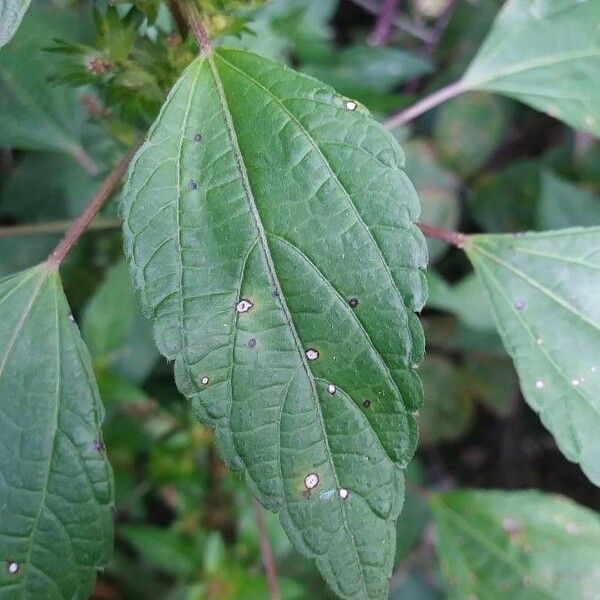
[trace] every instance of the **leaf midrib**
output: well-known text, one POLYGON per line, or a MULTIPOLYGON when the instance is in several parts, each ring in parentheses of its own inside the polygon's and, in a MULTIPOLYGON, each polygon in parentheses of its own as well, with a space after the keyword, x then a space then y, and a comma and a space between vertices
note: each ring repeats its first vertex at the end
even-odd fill
MULTIPOLYGON (((277 291, 282 290, 278 280, 264 228, 261 221, 248 177, 247 171, 237 138, 237 136, 223 86, 213 56, 206 57, 219 99, 223 115, 241 179, 245 197, 257 231, 261 248, 266 262, 268 274, 272 284, 277 291)), ((327 457, 336 485, 336 489, 340 487, 336 468, 333 460, 314 378, 308 365, 307 360, 290 312, 282 292, 277 298, 285 320, 293 339, 304 371, 310 384, 321 427, 323 438, 327 451, 327 457)), ((356 559, 365 598, 369 597, 364 573, 354 536, 349 526, 345 506, 340 506, 340 512, 343 518, 344 526, 352 542, 352 546, 356 559)), ((237 69, 240 73, 245 74, 237 69)))

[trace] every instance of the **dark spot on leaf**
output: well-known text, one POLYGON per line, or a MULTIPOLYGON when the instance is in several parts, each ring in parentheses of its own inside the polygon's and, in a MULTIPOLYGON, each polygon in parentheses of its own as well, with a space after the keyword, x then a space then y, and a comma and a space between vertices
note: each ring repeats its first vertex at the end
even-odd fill
POLYGON ((355 308, 358 306, 359 302, 357 298, 351 298, 348 303, 351 308, 355 308))
POLYGON ((253 348, 256 346, 257 342, 255 338, 250 338, 248 342, 248 346, 249 348, 253 348))
POLYGON ((188 186, 189 190, 196 190, 198 186, 197 187, 197 183, 195 180, 191 180, 188 182, 188 186))
POLYGON ((366 398, 363 402, 363 406, 366 408, 369 408, 371 405, 371 401, 367 399, 366 398))
POLYGON ((194 137, 194 142, 200 142, 202 139, 202 135, 199 133, 197 133, 194 137))
POLYGON ((278 290, 273 290, 272 292, 272 296, 277 298, 280 295, 278 290))

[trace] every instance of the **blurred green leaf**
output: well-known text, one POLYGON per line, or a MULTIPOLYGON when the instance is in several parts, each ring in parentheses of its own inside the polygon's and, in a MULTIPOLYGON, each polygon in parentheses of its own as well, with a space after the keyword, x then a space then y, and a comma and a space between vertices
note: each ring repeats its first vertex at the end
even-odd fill
MULTIPOLYGON (((421 221, 430 225, 453 230, 458 226, 460 213, 460 209, 458 201, 458 191, 459 183, 456 177, 439 163, 432 147, 426 140, 420 139, 408 141, 404 146, 406 157, 405 169, 417 191, 421 202, 421 221)), ((427 239, 430 263, 440 258, 448 249, 448 245, 438 240, 427 239)))
MULTIPOLYGON (((90 161, 81 145, 82 129, 86 114, 79 102, 80 94, 70 88, 49 86, 48 81, 56 63, 52 56, 43 52, 43 48, 64 32, 69 31, 71 36, 78 35, 78 20, 76 11, 69 11, 68 16, 58 15, 51 11, 39 8, 27 14, 19 31, 10 44, 0 50, 0 128, 3 145, 20 149, 61 151, 70 154, 80 162, 90 161)), ((89 170, 93 170, 93 165, 88 165, 89 170)))
POLYGON ((195 570, 199 569, 199 562, 201 558, 194 550, 192 544, 176 532, 171 530, 155 527, 136 525, 138 526, 121 526, 117 533, 131 543, 144 559, 150 562, 157 568, 174 576, 187 578, 191 577, 195 570))
POLYGON ((463 600, 470 598, 510 598, 516 600, 541 600, 554 599, 587 600, 595 597, 600 586, 600 574, 597 567, 600 562, 600 521, 595 513, 564 498, 534 491, 510 492, 472 490, 451 492, 435 495, 431 503, 437 532, 437 548, 450 599, 463 600))
POLYGON ((13 36, 16 32, 22 20, 24 15, 28 8, 31 0, 0 0, 0 47, 4 46, 13 36))
POLYGON ((534 228, 540 192, 540 171, 538 163, 532 160, 520 160, 512 163, 502 171, 481 177, 472 188, 468 197, 470 211, 474 219, 486 232, 509 232, 522 231, 534 228))
POLYGON ((468 275, 457 283, 450 285, 435 271, 431 270, 427 272, 428 292, 427 307, 448 312, 456 316, 466 325, 475 329, 488 330, 494 330, 496 325, 483 287, 474 274, 468 275))
POLYGON ((542 183, 541 196, 538 208, 537 221, 541 229, 557 229, 578 226, 600 226, 600 197, 547 171, 542 173, 542 183))
POLYGON ((339 50, 333 50, 329 53, 321 56, 319 62, 309 62, 302 67, 304 71, 320 79, 335 88, 341 93, 360 99, 364 92, 386 93, 391 91, 400 84, 428 73, 433 69, 429 61, 403 50, 397 48, 356 45, 339 50))
POLYGON ((559 447, 568 459, 578 463, 591 481, 600 485, 600 463, 597 459, 600 452, 600 378, 600 302, 600 228, 583 228, 521 235, 479 235, 470 237, 465 249, 487 291, 506 348, 514 360, 525 398, 554 436, 559 447))
POLYGON ((147 320, 143 318, 137 297, 132 290, 127 263, 121 260, 109 273, 104 282, 90 301, 85 310, 82 321, 82 331, 96 364, 104 368, 110 368, 113 373, 138 383, 144 381, 151 371, 158 358, 151 327, 147 320))
POLYGON ((592 0, 508 0, 498 16, 489 34, 462 80, 468 88, 499 92, 522 101, 561 120, 578 129, 600 134, 600 112, 598 98, 600 91, 600 38, 597 34, 600 21, 600 2, 592 0))
POLYGON ((471 425, 473 418, 473 404, 471 400, 463 391, 459 372, 454 364, 449 360, 440 356, 427 354, 419 370, 423 384, 425 396, 428 400, 420 410, 420 417, 421 445, 429 445, 456 440, 464 435, 471 425))
POLYGON ((505 137, 508 127, 508 118, 502 100, 485 93, 471 93, 454 99, 441 107, 437 114, 434 138, 441 159, 463 176, 471 175, 484 166, 505 137))

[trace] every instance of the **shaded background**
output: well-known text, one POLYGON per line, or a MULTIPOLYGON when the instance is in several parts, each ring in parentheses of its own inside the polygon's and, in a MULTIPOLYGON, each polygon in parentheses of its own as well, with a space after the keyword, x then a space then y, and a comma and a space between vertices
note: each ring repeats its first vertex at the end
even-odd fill
MULTIPOLYGON (((253 509, 244 481, 226 469, 217 456, 211 431, 197 423, 173 384, 171 368, 155 352, 150 325, 142 318, 122 258, 116 204, 114 200, 73 252, 62 273, 66 291, 91 352, 106 409, 105 442, 115 473, 117 492, 117 533, 115 555, 97 583, 95 599, 265 599, 267 594, 253 509)), ((193 56, 193 46, 181 40, 165 6, 149 0, 112 9, 97 1, 101 18, 94 28, 89 3, 38 2, 31 8, 17 37, 0 54, 0 277, 42 260, 55 245, 66 223, 80 213, 114 162, 153 119, 167 89, 193 56), (16 84, 27 86, 39 105, 26 111, 13 105, 6 90, 16 84), (18 118, 25 124, 20 137, 8 134, 8 122, 18 118), (93 62, 95 48, 106 51, 112 65, 93 62), (99 170, 81 160, 78 149, 83 147, 99 170), (107 77, 118 66, 118 77, 107 77)), ((398 547, 390 598, 417 600, 444 598, 432 543, 433 534, 422 490, 461 487, 516 489, 533 487, 566 495, 594 509, 600 509, 599 491, 557 449, 554 441, 522 399, 512 364, 503 350, 485 300, 462 252, 431 243, 430 300, 423 316, 429 351, 420 369, 427 400, 421 416, 421 444, 411 468, 405 508, 398 523, 398 547)), ((421 196, 425 223, 470 232, 503 232, 600 225, 600 146, 598 142, 516 102, 483 93, 468 93, 395 132, 407 153, 407 170, 421 196), (563 197, 570 197, 570 211, 560 208, 563 197)), ((217 42, 248 48, 286 62, 335 86, 340 92, 362 102, 381 119, 459 77, 475 53, 502 3, 492 0, 417 0, 400 2, 396 26, 383 33, 376 28, 377 0, 274 0, 242 21, 227 22, 217 42), (248 28, 237 37, 225 34, 248 28)), ((331 598, 312 563, 295 554, 274 515, 265 515, 275 556, 284 600, 331 598)))

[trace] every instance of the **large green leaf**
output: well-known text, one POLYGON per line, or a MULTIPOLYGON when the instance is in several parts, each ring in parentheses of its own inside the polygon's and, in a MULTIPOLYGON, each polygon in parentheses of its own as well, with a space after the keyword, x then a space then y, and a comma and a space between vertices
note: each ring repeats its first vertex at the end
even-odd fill
POLYGON ((509 598, 513 600, 582 600, 597 598, 600 587, 600 521, 595 513, 559 496, 546 495, 536 491, 511 492, 466 490, 434 495, 432 506, 437 533, 437 548, 450 598, 454 600, 464 600, 468 598, 509 598))
POLYGON ((570 460, 580 463, 582 469, 594 483, 600 484, 600 311, 600 228, 583 228, 524 235, 476 235, 470 237, 465 249, 487 291, 504 344, 514 360, 525 398, 554 436, 561 450, 570 460))
POLYGON ((515 98, 566 122, 576 128, 600 134, 600 37, 597 32, 600 25, 600 2, 596 0, 508 0, 496 20, 489 34, 462 80, 466 88, 494 91, 515 98))
POLYGON ((0 0, 0 47, 4 46, 13 36, 17 30, 26 11, 30 4, 30 0, 0 0))
POLYGON ((56 599, 87 598, 93 589, 96 569, 104 565, 112 548, 112 517, 113 493, 112 474, 104 450, 100 429, 103 413, 87 350, 73 321, 57 273, 41 265, 0 281, 0 465, 0 598, 39 598, 56 599))
POLYGON ((403 156, 394 139, 359 106, 315 80, 260 57, 237 50, 217 50, 213 56, 196 60, 178 81, 132 165, 123 198, 125 246, 146 313, 154 319, 159 350, 174 363, 179 389, 190 398, 201 420, 215 427, 222 455, 233 469, 244 469, 253 492, 266 507, 279 512, 284 527, 298 550, 316 558, 321 571, 339 595, 349 599, 385 598, 394 554, 394 523, 403 501, 403 471, 417 444, 416 412, 423 394, 414 368, 423 356, 422 328, 416 315, 425 301, 426 242, 413 222, 418 216, 418 198, 402 169, 403 156))

